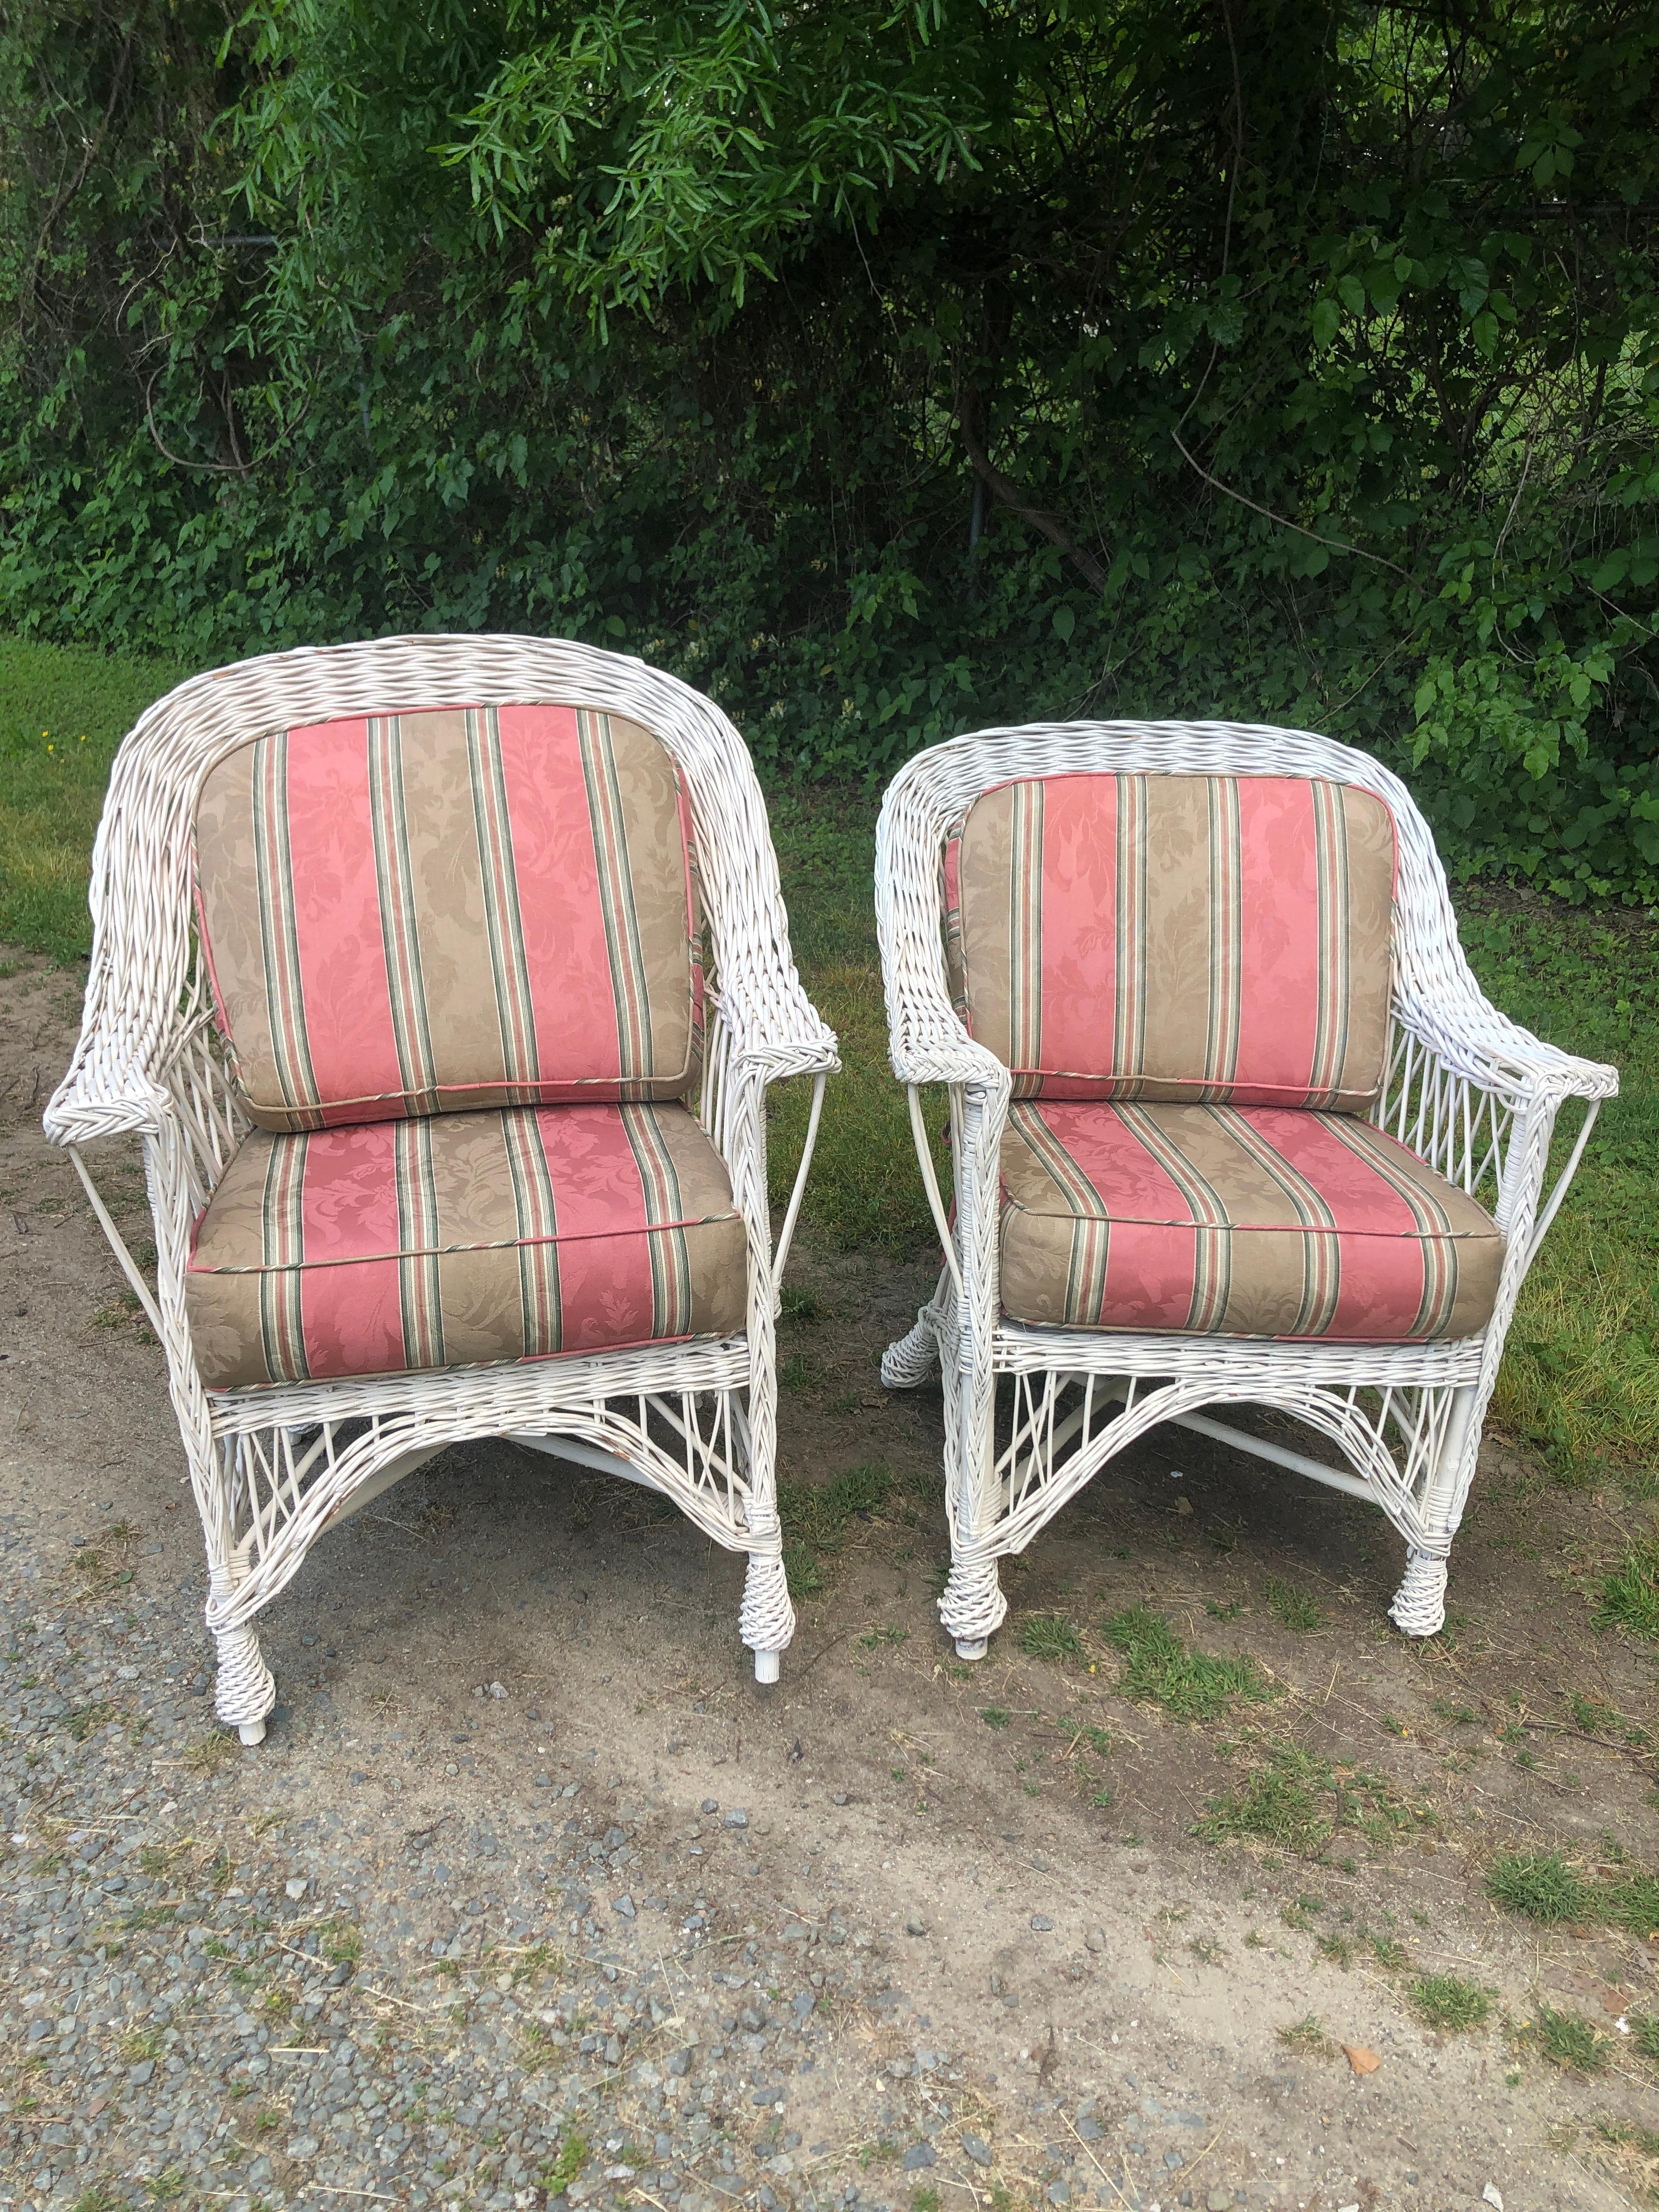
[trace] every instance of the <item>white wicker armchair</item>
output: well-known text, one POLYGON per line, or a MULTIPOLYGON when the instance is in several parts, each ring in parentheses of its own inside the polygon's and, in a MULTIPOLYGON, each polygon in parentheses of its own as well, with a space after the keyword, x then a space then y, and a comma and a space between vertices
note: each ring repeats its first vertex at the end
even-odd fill
POLYGON ((70 1150, 98 1217, 161 1344, 208 1552, 207 1622, 217 1644, 217 1713, 250 1744, 259 1741, 276 1693, 254 1633, 254 1618, 293 1578, 318 1536, 453 1443, 501 1436, 657 1488, 716 1542, 749 1555, 740 1627, 762 1681, 772 1680, 793 1630, 775 1503, 775 1320, 781 1278, 813 1146, 825 1076, 837 1066, 835 1039, 805 998, 794 968, 763 802, 742 738, 722 713, 681 682, 627 658, 553 640, 465 635, 413 637, 279 653, 193 678, 150 708, 120 748, 95 848, 91 892, 94 934, 81 1043, 44 1119, 48 1137, 70 1150), (372 715, 548 701, 641 725, 672 757, 692 817, 708 971, 701 1084, 690 1103, 727 1172, 747 1255, 745 1323, 727 1334, 487 1364, 212 1389, 204 1386, 185 1303, 193 1232, 252 1126, 222 1050, 192 911, 198 796, 215 766, 263 733, 372 715), (158 1257, 153 1290, 123 1243, 81 1156, 91 1140, 123 1133, 142 1137, 158 1257), (775 1244, 768 1199, 764 1092, 773 1081, 805 1073, 816 1079, 809 1130, 790 1205, 775 1244))
POLYGON ((1443 1626, 1448 1557, 1475 1469, 1481 1426, 1522 1282, 1580 1160, 1600 1101, 1616 1093, 1616 1073, 1544 1045, 1494 1009, 1478 988, 1461 948, 1444 876, 1426 825, 1399 779, 1365 755, 1313 734, 1243 725, 1117 722, 988 730, 939 745, 908 763, 888 791, 878 827, 876 895, 894 1071, 908 1087, 917 1150, 946 1261, 936 1296, 882 1363, 888 1387, 914 1387, 939 1365, 943 1375, 946 1494, 953 1566, 939 1610, 962 1658, 979 1658, 1006 1613, 997 1561, 1020 1551, 1109 1458, 1160 1423, 1174 1422, 1378 1504, 1407 1543, 1407 1569, 1389 1610, 1404 1632, 1427 1637, 1443 1626), (942 938, 943 849, 981 795, 1019 779, 1091 775, 1312 778, 1376 794, 1393 813, 1395 842, 1391 1000, 1378 1002, 1387 1025, 1383 1082, 1367 1117, 1492 1214, 1502 1239, 1493 1310, 1477 1333, 1430 1341, 1286 1340, 1284 1337, 1031 1325, 1010 1318, 1001 1297, 1002 1158, 1012 1094, 1009 1066, 970 1035, 954 1002, 942 938), (1279 1408, 1323 1434, 1347 1462, 1340 1466, 1216 1420, 1202 1408, 1233 1401, 1279 1408), (917 1086, 948 1085, 956 1206, 947 1217, 927 1140, 917 1086), (1542 1186, 1558 1109, 1574 1097, 1588 1103, 1582 1127, 1547 1200, 1542 1186))

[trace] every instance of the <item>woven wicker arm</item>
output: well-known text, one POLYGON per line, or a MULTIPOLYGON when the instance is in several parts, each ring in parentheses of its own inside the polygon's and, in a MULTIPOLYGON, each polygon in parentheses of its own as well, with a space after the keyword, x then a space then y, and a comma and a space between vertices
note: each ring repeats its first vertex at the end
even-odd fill
POLYGON ((501 1434, 659 1488, 716 1541, 749 1554, 740 1631, 766 1680, 793 1632, 776 1510, 775 1322, 781 1274, 812 1151, 824 1078, 837 1066, 835 1038, 807 1000, 794 965, 764 805, 743 740, 718 708, 675 678, 620 656, 556 641, 464 635, 395 639, 276 654, 193 678, 148 709, 118 752, 93 860, 94 945, 81 1041, 44 1117, 47 1136, 70 1149, 98 1216, 161 1342, 209 1556, 208 1623, 218 1644, 218 1713, 257 1742, 276 1693, 251 1622, 297 1572, 317 1535, 453 1442, 501 1434), (514 702, 561 701, 629 716, 656 733, 674 756, 690 794, 708 936, 709 993, 700 1118, 725 1159, 745 1224, 750 1261, 746 1326, 742 1337, 541 1362, 208 1394, 198 1374, 183 1298, 191 1231, 249 1127, 224 1065, 195 945, 191 907, 194 811, 204 777, 229 749, 263 732, 356 715, 514 702), (79 1149, 94 1137, 141 1136, 158 1255, 152 1293, 93 1185, 79 1149), (792 1200, 775 1244, 768 1199, 763 1092, 772 1080, 813 1075, 815 1100, 792 1200))
POLYGON ((1379 1504, 1411 1547, 1392 1616, 1408 1633, 1431 1634, 1443 1620, 1446 1559, 1474 1470, 1481 1422, 1524 1275, 1577 1167, 1600 1102, 1617 1091, 1616 1072, 1545 1045, 1490 1006, 1469 970, 1431 835, 1401 781, 1371 757, 1310 733, 1243 724, 1115 723, 1038 725, 982 732, 935 747, 909 762, 890 787, 878 832, 876 893, 893 1068, 911 1090, 913 1128, 946 1262, 935 1297, 882 1362, 890 1387, 915 1385, 939 1362, 944 1369, 946 1497, 954 1562, 940 1611, 963 1657, 978 1657, 1006 1609, 997 1583, 996 1557, 1024 1546, 1113 1454, 1164 1419, 1179 1421, 1379 1504), (951 1001, 943 953, 940 863, 944 842, 980 793, 1012 778, 1080 772, 1313 775, 1364 787, 1389 805, 1398 836, 1391 1041, 1387 1078, 1372 1117, 1492 1211, 1507 1246, 1495 1313, 1480 1336, 1455 1344, 1362 1346, 1028 1328, 1000 1314, 1000 1155, 1010 1091, 1007 1071, 970 1036, 951 1001), (1217 1423, 1199 1410, 1209 1401, 1275 1404, 1336 1443, 1353 1473, 1217 1423), (955 1217, 938 1188, 915 1086, 951 1086, 955 1217), (1558 1109, 1573 1097, 1587 1109, 1547 1200, 1542 1193, 1558 1109), (1012 1377, 1012 1440, 998 1451, 994 1418, 998 1375, 1012 1377))

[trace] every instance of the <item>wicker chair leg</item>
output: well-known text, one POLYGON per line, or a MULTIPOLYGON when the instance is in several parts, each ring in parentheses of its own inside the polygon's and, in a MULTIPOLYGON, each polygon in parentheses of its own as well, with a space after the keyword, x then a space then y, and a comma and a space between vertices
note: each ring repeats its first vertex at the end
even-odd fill
POLYGON ((1404 1634, 1424 1638, 1439 1632, 1445 1620, 1444 1595, 1448 1577, 1448 1563, 1414 1548, 1409 1550, 1407 1571, 1389 1610, 1391 1618, 1404 1634))
POLYGON ((781 1655, 793 1639, 796 1623, 781 1553, 756 1552, 750 1553, 740 1620, 740 1638, 754 1652, 757 1682, 765 1684, 777 1682, 781 1655))
MULTIPOLYGON (((216 1651, 216 1711, 220 1721, 237 1729, 243 1744, 254 1747, 264 1739, 266 1717, 276 1702, 275 1680, 264 1662, 257 1634, 250 1626, 214 1631, 216 1651)), ((243 1577, 231 1568, 213 1568, 210 1572, 210 1586, 216 1596, 228 1597, 243 1577)))
POLYGON ((990 1635, 999 1627, 1007 1613, 1006 1601, 1000 1591, 998 1568, 994 1559, 972 1562, 958 1559, 954 1562, 938 1608, 945 1631, 955 1639, 957 1656, 964 1662, 984 1658, 990 1635))
POLYGON ((939 1368, 939 1357, 931 1306, 921 1309, 915 1324, 906 1335, 889 1346, 881 1360, 880 1378, 884 1386, 890 1389, 916 1389, 939 1368))

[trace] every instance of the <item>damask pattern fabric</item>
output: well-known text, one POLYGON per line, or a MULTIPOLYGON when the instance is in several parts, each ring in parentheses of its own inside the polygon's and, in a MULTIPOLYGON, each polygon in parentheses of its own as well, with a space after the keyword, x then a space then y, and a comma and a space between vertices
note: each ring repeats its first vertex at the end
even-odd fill
POLYGON ((1383 801, 1352 786, 1306 778, 1081 774, 1022 780, 991 789, 975 800, 944 854, 947 948, 958 1006, 972 1035, 1011 1068, 1015 1097, 1185 1099, 1364 1110, 1382 1083, 1389 1026, 1395 848, 1394 818, 1383 801))
POLYGON ((1501 1233, 1481 1207, 1394 1139, 1356 1117, 1303 1109, 1047 1101, 1012 1105, 1002 1151, 1001 1296, 1005 1312, 1019 1322, 1076 1328, 1383 1342, 1462 1338, 1483 1328, 1493 1311, 1504 1250, 1501 1233))
POLYGON ((691 1114, 675 1105, 592 1104, 396 1119, 300 1133, 253 1133, 234 1158, 197 1228, 185 1284, 185 1302, 198 1368, 209 1389, 519 1360, 743 1330, 746 1316, 746 1237, 722 1160, 691 1114))
POLYGON ((617 716, 544 703, 345 720, 262 736, 224 757, 207 777, 197 810, 198 917, 222 1029, 250 1115, 262 1128, 297 1131, 374 1118, 598 1099, 640 1101, 684 1097, 696 1079, 702 1054, 702 985, 689 800, 671 755, 649 732, 617 716))

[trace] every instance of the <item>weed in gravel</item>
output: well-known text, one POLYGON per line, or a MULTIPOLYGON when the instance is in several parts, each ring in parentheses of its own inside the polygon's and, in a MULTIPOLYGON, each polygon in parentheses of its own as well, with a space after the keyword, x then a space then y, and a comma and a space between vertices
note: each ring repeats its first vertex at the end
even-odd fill
POLYGON ((1659 1876, 1632 1874, 1607 1886, 1595 1902, 1598 1915, 1646 1942, 1659 1933, 1659 1876))
POLYGON ((1008 1710, 993 1705, 980 1710, 980 1717, 984 1723, 994 1730, 1004 1729, 1009 1725, 1012 1717, 1008 1710))
POLYGON ((1431 1710, 1438 1717, 1457 1726, 1472 1726, 1478 1724, 1479 1716, 1474 1709, 1465 1705, 1455 1704, 1444 1698, 1435 1698, 1431 1710))
POLYGON ((1607 2040, 1583 2015, 1554 2008, 1540 1999, 1536 2015, 1529 2030, 1543 2057, 1561 2069, 1589 2074, 1604 2070, 1607 2062, 1607 2040))
POLYGON ((1020 1649, 1029 1656, 1054 1662, 1084 1659, 1085 1652, 1082 1638, 1075 1626, 1062 1613, 1030 1614, 1021 1627, 1020 1649))
POLYGON ((61 1717, 61 1724, 76 1742, 84 1742, 92 1733, 112 1717, 114 1708, 106 1702, 96 1701, 67 1711, 61 1717))
POLYGON ((94 2184, 76 2200, 72 2212, 119 2212, 123 2199, 115 2185, 108 2181, 101 2180, 94 2184))
POLYGON ((133 2030, 123 2038, 120 2045, 121 2055, 131 2064, 155 2059, 160 2056, 161 2045, 160 2030, 133 2030))
POLYGON ((1286 2048, 1310 2057, 1325 2057, 1333 2055, 1334 2046, 1318 2016, 1310 2012, 1300 2021, 1280 2027, 1278 2032, 1278 2040, 1286 2048))
POLYGON ((1175 1717, 1199 1721, 1215 1719, 1231 1698, 1265 1699, 1277 1694, 1254 1661, 1247 1657, 1220 1657, 1189 1650, 1164 1617, 1142 1604, 1116 1613, 1103 1625, 1106 1638, 1126 1656, 1126 1666, 1121 1686, 1128 1695, 1158 1703, 1175 1717))
POLYGON ((1640 2055, 1651 2062, 1659 2063, 1659 2015, 1641 2014, 1630 2021, 1633 2045, 1640 2055))
POLYGON ((911 2212, 939 2212, 940 2200, 939 2189, 923 2185, 914 2190, 911 2197, 911 2212))
POLYGON ((1617 1626, 1651 1643, 1659 1644, 1659 1527, 1627 1551, 1620 1564, 1603 1578, 1592 1623, 1598 1630, 1617 1626))
POLYGON ((1390 1971, 1400 1971, 1407 1962, 1405 1948, 1399 1940, 1391 1936, 1371 1936, 1370 1940, 1372 1951, 1379 1965, 1390 1971))
POLYGON ((186 1747, 184 1755, 185 1765, 198 1775, 210 1776, 217 1772, 228 1762, 239 1755, 240 1747, 237 1739, 227 1730, 217 1730, 186 1747))
POLYGON ((1311 1633, 1320 1629, 1326 1624, 1326 1612, 1309 1593, 1279 1578, 1268 1578, 1263 1588, 1267 1604, 1285 1627, 1297 1633, 1311 1633))
POLYGON ((318 1950, 332 1966, 355 1966, 360 1959, 362 1948, 362 1933, 354 1923, 341 1917, 321 1923, 318 1929, 318 1950))
POLYGON ((786 1323, 811 1324, 821 1318, 825 1311, 823 1301, 813 1289, 801 1285, 787 1285, 781 1292, 780 1319, 786 1323))
POLYGON ((152 2202, 160 2204, 174 2203, 184 2194, 187 2178, 183 2167, 173 2167, 148 2179, 143 2185, 152 2202))
POLYGON ((1556 1924, 1583 1918, 1591 1905, 1590 1888, 1558 1852, 1516 1852, 1501 1855, 1491 1866, 1484 1881, 1487 1895, 1503 1908, 1547 1924, 1556 1924))
POLYGON ((1194 1832, 1212 1843, 1250 1838, 1268 1842, 1283 1850, 1310 1856, 1328 1841, 1332 1829, 1319 1798, 1329 1788, 1330 1771, 1327 1765, 1294 1744, 1272 1747, 1266 1764, 1247 1778, 1240 1788, 1207 1801, 1206 1814, 1194 1826, 1194 1832))
POLYGON ((1320 1936, 1316 1941, 1316 1948, 1321 1956, 1346 1970, 1352 1966, 1353 1954, 1352 1947, 1346 1937, 1334 1934, 1320 1936))
POLYGON ((1407 1992, 1409 2003, 1425 2025, 1444 2033, 1471 2032, 1485 2024, 1491 2012, 1491 1992, 1477 1984, 1449 1974, 1416 1977, 1407 1992))

